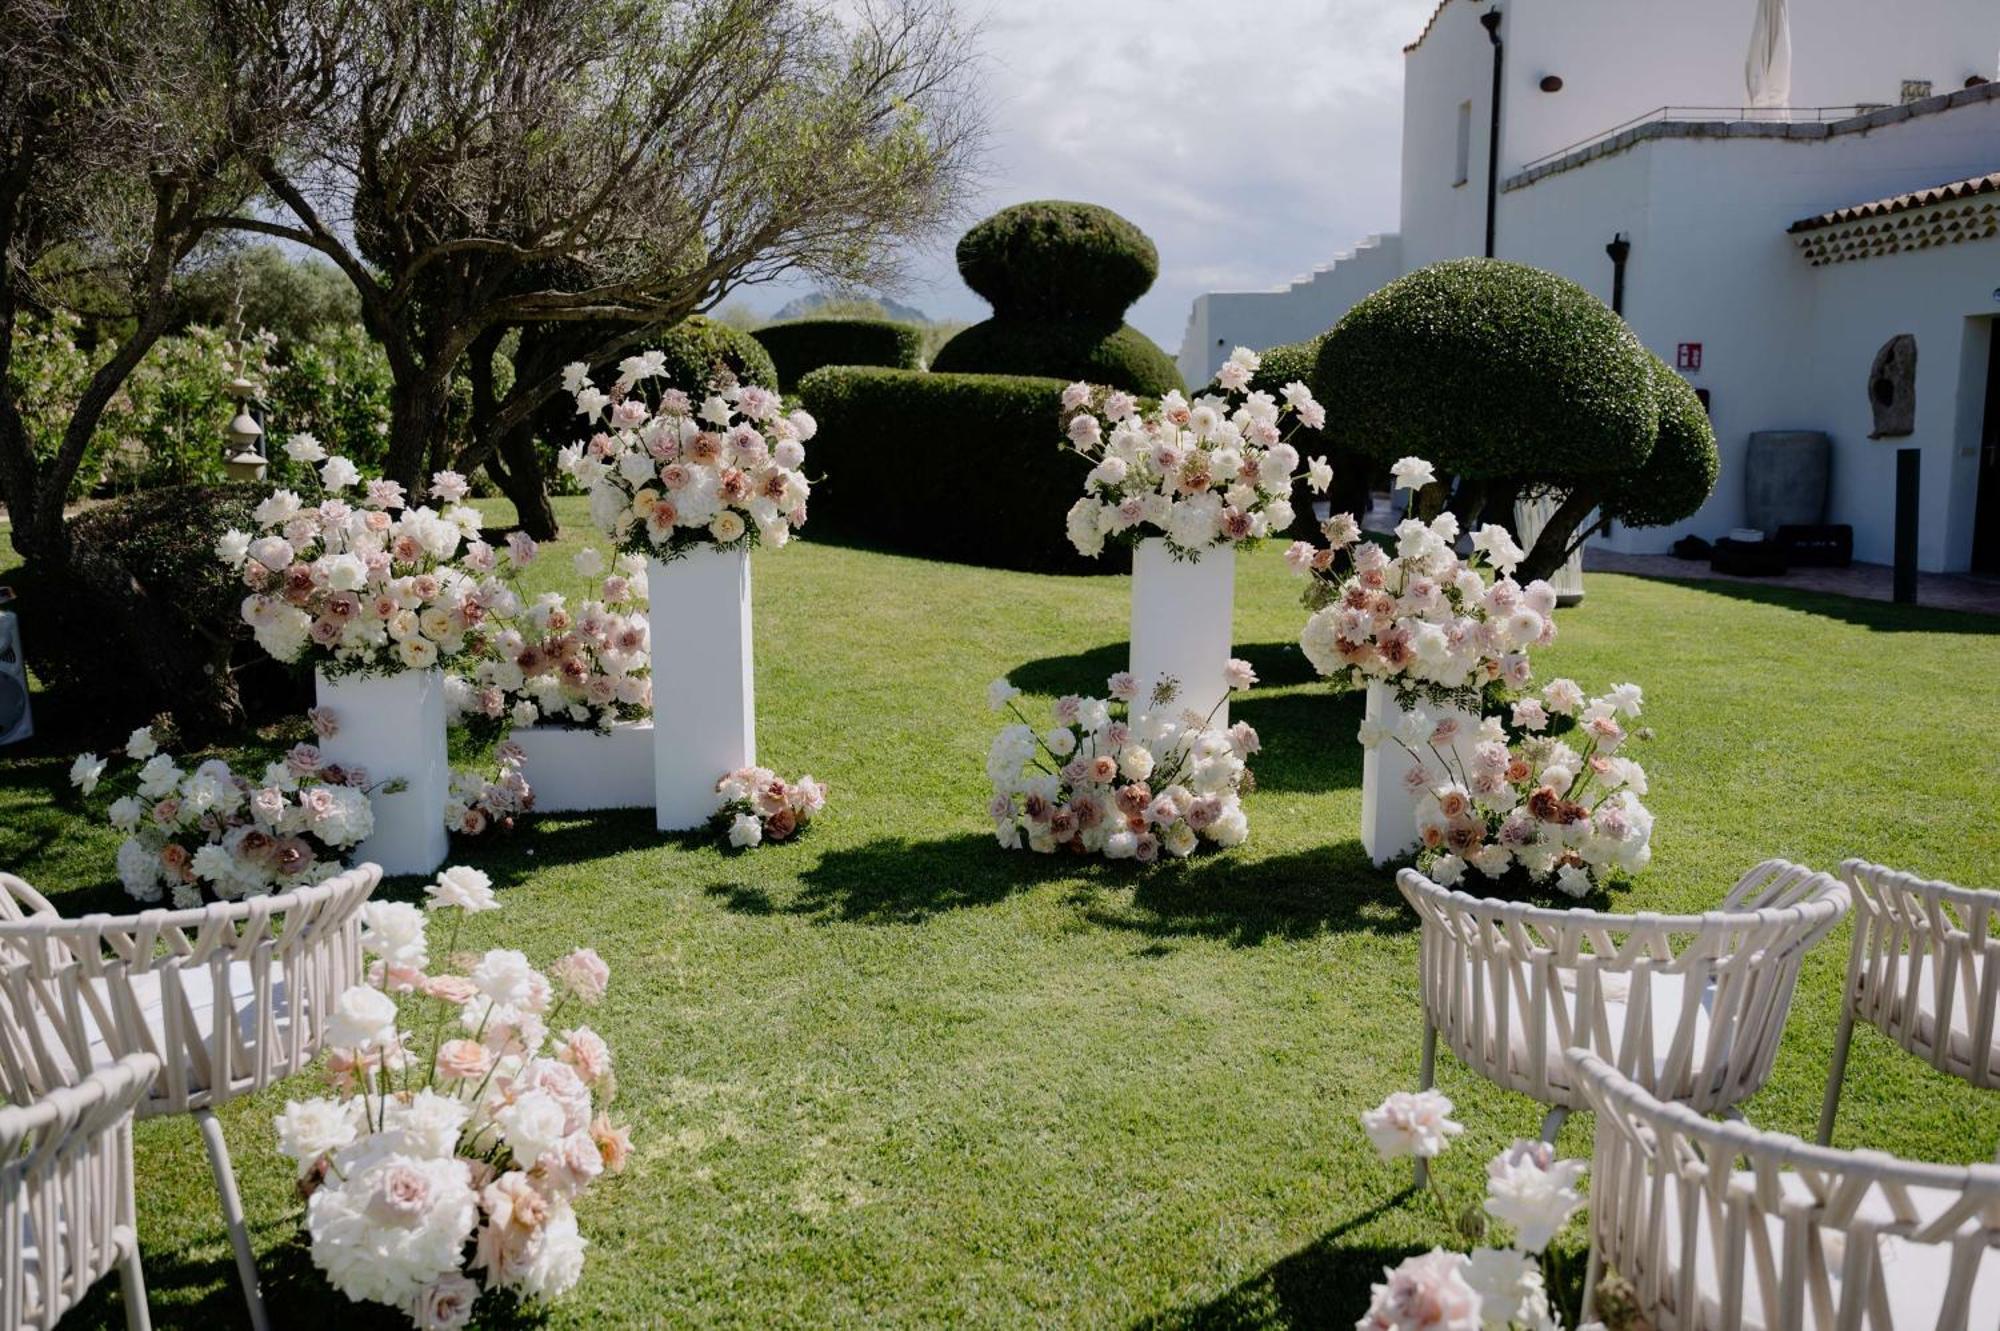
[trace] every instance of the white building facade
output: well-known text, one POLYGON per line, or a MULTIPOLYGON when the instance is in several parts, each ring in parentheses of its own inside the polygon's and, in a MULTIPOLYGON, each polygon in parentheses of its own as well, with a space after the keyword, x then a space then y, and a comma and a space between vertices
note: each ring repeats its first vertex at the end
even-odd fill
POLYGON ((1753 431, 1811 430, 1832 440, 1824 521, 1853 526, 1857 560, 1892 560, 1896 451, 1921 452, 1920 568, 2000 572, 2000 376, 1993 320, 2000 315, 2000 85, 1990 82, 2000 41, 2000 0, 1674 0, 1443 0, 1406 58, 1400 226, 1296 284, 1271 291, 1210 293, 1195 301, 1179 359, 1190 383, 1204 383, 1232 345, 1263 347, 1315 337, 1386 281, 1436 260, 1487 253, 1489 216, 1493 255, 1561 273, 1618 306, 1642 340, 1705 392, 1724 464, 1716 492, 1697 517, 1671 528, 1614 531, 1601 543, 1627 552, 1660 553, 1683 533, 1720 537, 1744 522, 1744 453, 1753 431), (1746 55, 1760 4, 1789 15, 1790 79, 1785 105, 1748 107, 1746 55), (1901 334, 1917 342, 1911 430, 1878 440, 1869 377, 1879 349, 1901 334))

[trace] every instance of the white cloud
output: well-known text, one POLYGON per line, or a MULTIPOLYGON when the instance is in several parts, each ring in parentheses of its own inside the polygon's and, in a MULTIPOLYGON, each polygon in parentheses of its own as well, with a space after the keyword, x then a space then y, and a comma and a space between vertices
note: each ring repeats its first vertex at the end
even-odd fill
MULTIPOLYGON (((1161 278, 1128 317, 1170 352, 1177 350, 1191 299, 1207 289, 1272 286, 1302 274, 1368 235, 1397 225, 1403 45, 1419 34, 1435 0, 998 0, 981 21, 992 147, 974 217, 1028 199, 1065 198, 1104 204, 1130 218, 1153 238, 1161 253, 1161 278)), ((936 317, 982 318, 987 307, 959 281, 951 260, 955 232, 913 261, 907 299, 936 317)), ((751 303, 769 310, 792 292, 750 292, 751 303)))

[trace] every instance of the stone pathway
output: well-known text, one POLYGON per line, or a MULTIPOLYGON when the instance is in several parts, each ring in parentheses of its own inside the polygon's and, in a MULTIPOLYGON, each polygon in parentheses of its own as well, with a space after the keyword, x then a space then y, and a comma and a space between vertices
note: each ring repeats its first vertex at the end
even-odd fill
MULTIPOLYGON (((1816 592, 1884 602, 1892 601, 1892 571, 1889 566, 1857 563, 1845 568, 1799 568, 1779 577, 1757 578, 1715 573, 1706 561, 1685 560, 1668 555, 1634 555, 1585 548, 1585 571, 1613 572, 1645 577, 1739 583, 1816 592)), ((1957 574, 1919 573, 1917 602, 1924 607, 2000 616, 2000 579, 1957 574)))

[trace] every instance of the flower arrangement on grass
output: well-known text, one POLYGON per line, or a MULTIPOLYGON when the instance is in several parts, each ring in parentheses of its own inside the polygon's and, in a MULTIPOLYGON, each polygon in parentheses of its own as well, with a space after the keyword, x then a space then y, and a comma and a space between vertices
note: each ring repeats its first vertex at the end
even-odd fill
POLYGON ((1521 690, 1532 680, 1528 652, 1554 642, 1556 592, 1545 580, 1521 586, 1510 576, 1524 556, 1505 529, 1490 523, 1473 532, 1470 558, 1455 553, 1460 534, 1457 517, 1448 511, 1427 522, 1415 515, 1416 493, 1434 479, 1429 463, 1406 457, 1392 467, 1399 488, 1410 492, 1406 515, 1396 528, 1394 552, 1365 538, 1351 514, 1336 514, 1324 524, 1325 547, 1297 541, 1285 552, 1288 565, 1311 581, 1306 600, 1313 612, 1301 632, 1300 645, 1318 673, 1362 687, 1375 680, 1394 685, 1403 704, 1420 697, 1476 712, 1489 685, 1521 690))
POLYGON ((525 754, 520 746, 508 741, 496 747, 494 771, 471 768, 455 769, 451 775, 442 819, 449 832, 475 838, 490 831, 512 831, 515 817, 533 808, 535 795, 524 771, 525 754))
MULTIPOLYGON (((187 772, 164 751, 150 726, 131 733, 123 752, 140 766, 120 778, 128 789, 110 802, 106 817, 126 838, 117 851, 117 873, 128 894, 147 905, 168 899, 175 908, 195 908, 208 901, 236 900, 317 882, 341 868, 344 853, 373 832, 374 816, 365 772, 325 763, 314 744, 299 743, 255 780, 238 774, 222 759, 209 759, 187 772)), ((109 763, 93 752, 74 759, 69 778, 86 798, 97 792, 109 763)))
POLYGON ((788 841, 802 834, 825 806, 829 789, 809 774, 788 782, 766 767, 748 767, 725 774, 717 783, 718 805, 711 824, 733 849, 746 849, 763 843, 788 841))
POLYGON ((357 468, 344 457, 329 456, 313 437, 301 434, 285 444, 287 456, 303 464, 312 481, 302 492, 277 488, 256 506, 256 534, 231 529, 218 539, 215 554, 239 574, 248 590, 240 611, 262 649, 287 664, 307 660, 328 674, 359 672, 392 673, 437 667, 479 646, 480 629, 497 588, 465 571, 491 567, 492 552, 479 539, 481 515, 458 502, 468 493, 465 479, 450 471, 434 475, 431 493, 445 508, 409 507, 403 487, 394 481, 362 478, 357 468))
POLYGON ((509 1291, 526 1300, 555 1299, 582 1276, 585 1247, 572 1206, 602 1174, 622 1169, 630 1153, 630 1137, 601 1110, 615 1092, 611 1050, 587 1024, 561 1028, 565 1012, 601 1001, 610 973, 594 950, 577 950, 542 972, 517 950, 497 949, 459 959, 453 950, 462 916, 499 907, 488 878, 477 870, 453 866, 426 890, 427 905, 373 901, 364 908, 362 948, 372 961, 368 982, 341 993, 324 1030, 331 1095, 290 1101, 275 1120, 280 1152, 295 1161, 307 1202, 305 1222, 313 1262, 348 1299, 386 1304, 424 1328, 463 1328, 487 1291, 509 1291), (429 923, 449 910, 452 934, 439 955, 452 970, 433 970, 429 923))
MULTIPOLYGON (((1541 1262, 1556 1263, 1549 1243, 1587 1201, 1578 1186, 1588 1166, 1581 1160, 1557 1160, 1549 1144, 1519 1139, 1488 1162, 1483 1207, 1454 1213, 1433 1171, 1429 1173, 1431 1192, 1450 1226, 1475 1245, 1488 1236, 1489 1220, 1509 1226, 1514 1233, 1508 1246, 1476 1246, 1469 1254, 1435 1248, 1386 1271, 1384 1282, 1373 1286, 1370 1307, 1356 1323, 1357 1331, 1555 1331, 1563 1325, 1549 1294, 1556 1272, 1544 1273, 1541 1262)), ((1464 1128, 1450 1118, 1453 1103, 1437 1090, 1392 1093, 1380 1106, 1361 1115, 1362 1124, 1382 1159, 1435 1159, 1464 1128)))
MULTIPOLYGON (((1204 842, 1226 848, 1242 844, 1250 832, 1240 796, 1255 784, 1246 762, 1261 746, 1255 730, 1242 721, 1226 729, 1211 726, 1213 716, 1173 710, 1178 683, 1164 678, 1145 694, 1129 672, 1109 677, 1105 699, 1068 695, 1053 703, 1053 725, 1038 730, 1018 706, 1019 691, 1002 678, 988 686, 989 706, 1016 718, 993 739, 986 766, 994 792, 988 807, 1001 847, 1051 853, 1061 850, 1150 863, 1163 855, 1186 858, 1204 842)), ((1231 660, 1228 673, 1232 688, 1247 688, 1256 678, 1247 663, 1231 660)))
POLYGON ((640 721, 651 715, 650 635, 645 561, 637 555, 621 555, 608 573, 598 550, 584 549, 572 561, 579 575, 598 578, 597 596, 573 607, 561 593, 545 593, 529 602, 491 635, 491 652, 478 658, 467 677, 448 680, 448 702, 477 731, 548 724, 607 730, 616 723, 640 721))
POLYGON ((1137 398, 1120 390, 1101 394, 1086 383, 1071 383, 1062 396, 1069 447, 1092 463, 1083 495, 1069 510, 1066 521, 1070 541, 1086 558, 1099 556, 1108 542, 1130 543, 1151 532, 1163 536, 1176 559, 1198 560, 1208 549, 1241 546, 1290 527, 1295 517, 1290 497, 1301 474, 1314 492, 1323 492, 1333 481, 1329 464, 1316 459, 1300 471, 1300 453, 1286 438, 1297 428, 1320 429, 1326 416, 1303 382, 1287 383, 1279 400, 1264 392, 1244 392, 1260 363, 1257 354, 1239 346, 1217 375, 1223 396, 1200 396, 1191 403, 1178 391, 1169 392, 1152 412, 1142 412, 1137 398))
POLYGON ((1630 740, 1651 738, 1649 728, 1633 728, 1643 704, 1641 688, 1628 682, 1588 701, 1573 680, 1557 679, 1545 687, 1540 696, 1514 702, 1510 718, 1519 735, 1510 743, 1505 725, 1497 715, 1484 719, 1468 754, 1458 743, 1456 717, 1435 718, 1419 703, 1388 728, 1365 720, 1359 737, 1364 746, 1395 742, 1411 755, 1410 786, 1425 792, 1417 804, 1418 866, 1441 885, 1453 888, 1475 874, 1490 886, 1518 869, 1534 884, 1550 883, 1571 897, 1585 897, 1613 873, 1641 871, 1650 861, 1653 818, 1640 799, 1649 789, 1643 766, 1622 751, 1630 740))
POLYGON ((769 389, 718 378, 698 404, 679 389, 667 388, 651 404, 634 390, 665 373, 663 354, 655 351, 625 359, 609 392, 596 388, 582 362, 566 367, 565 384, 585 420, 598 429, 586 443, 561 449, 557 467, 587 492, 592 519, 621 552, 669 560, 701 544, 734 551, 765 543, 781 547, 806 520, 810 486, 800 469, 817 424, 803 410, 785 413, 780 395, 769 389))

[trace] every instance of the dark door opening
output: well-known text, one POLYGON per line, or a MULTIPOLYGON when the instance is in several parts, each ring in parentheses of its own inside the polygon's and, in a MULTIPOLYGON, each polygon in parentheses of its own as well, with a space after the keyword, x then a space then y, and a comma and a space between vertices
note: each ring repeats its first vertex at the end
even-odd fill
POLYGON ((1975 520, 1971 566, 1972 572, 2000 576, 2000 325, 1996 325, 1990 343, 1984 411, 1978 469, 1975 520))

